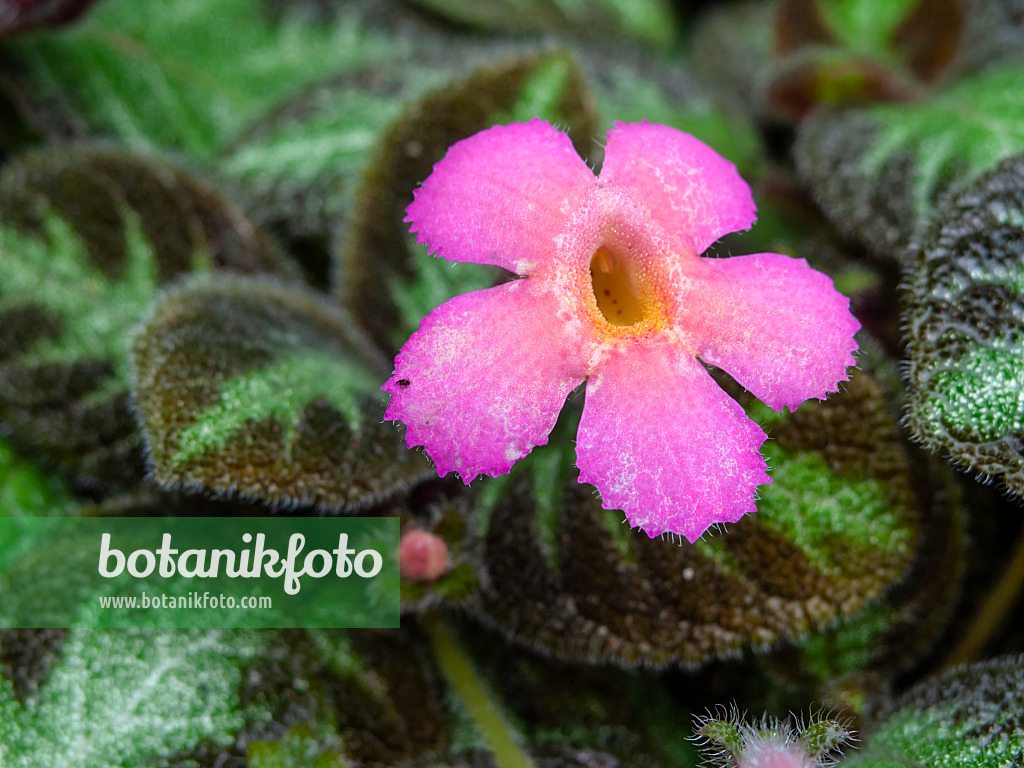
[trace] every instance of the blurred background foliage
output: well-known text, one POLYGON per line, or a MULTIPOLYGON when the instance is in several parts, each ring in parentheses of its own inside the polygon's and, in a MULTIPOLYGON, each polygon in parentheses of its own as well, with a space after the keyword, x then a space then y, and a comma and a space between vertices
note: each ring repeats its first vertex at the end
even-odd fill
MULTIPOLYGON (((448 560, 437 579, 404 582, 401 630, 159 633, 0 629, 0 766, 333 768, 339 766, 693 766, 701 760, 693 723, 726 765, 743 765, 752 743, 787 735, 814 763, 834 757, 833 721, 860 734, 850 764, 1020 766, 1024 757, 1024 532, 1024 4, 1015 0, 223 0, 0 0, 0 515, 389 514, 444 541, 448 560), (858 366, 840 394, 774 415, 719 372, 712 373, 766 430, 774 483, 764 489, 757 514, 693 545, 638 535, 577 482, 571 445, 583 393, 573 393, 550 442, 504 477, 463 486, 436 473, 381 416, 392 356, 428 312, 451 296, 503 282, 501 270, 440 262, 414 243, 401 219, 414 190, 451 144, 488 126, 541 117, 567 131, 580 155, 599 170, 604 133, 618 121, 650 120, 691 132, 734 162, 753 187, 760 223, 713 245, 709 256, 771 251, 801 256, 832 276, 862 323, 858 366), (761 720, 804 712, 801 725, 761 720)), ((19 556, 0 543, 0 571, 19 556)))

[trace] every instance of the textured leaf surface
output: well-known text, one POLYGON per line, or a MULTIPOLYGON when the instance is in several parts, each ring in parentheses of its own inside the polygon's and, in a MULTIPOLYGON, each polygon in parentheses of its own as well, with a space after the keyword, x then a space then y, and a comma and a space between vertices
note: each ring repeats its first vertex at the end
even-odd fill
POLYGON ((1003 657, 994 660, 956 669, 918 685, 902 698, 896 707, 865 740, 859 753, 844 763, 852 768, 891 768, 908 765, 925 765, 937 768, 1012 768, 1024 761, 1024 660, 1020 657, 1003 657))
POLYGON ((889 698, 894 681, 913 668, 935 648, 949 626, 964 580, 967 551, 964 514, 950 472, 935 461, 914 467, 914 485, 925 499, 921 524, 921 537, 913 564, 903 581, 887 592, 881 601, 818 632, 801 637, 793 646, 765 660, 768 667, 790 685, 800 686, 805 700, 859 715, 889 698))
POLYGON ((592 143, 596 122, 578 65, 564 52, 532 53, 502 58, 428 94, 408 107, 403 119, 391 124, 375 147, 356 194, 356 205, 348 218, 346 236, 340 244, 337 284, 345 303, 382 349, 394 352, 432 307, 465 290, 467 285, 491 285, 500 280, 497 271, 470 265, 450 266, 411 247, 403 217, 414 191, 453 143, 495 123, 518 122, 537 116, 567 127, 578 151, 585 155, 592 143))
MULTIPOLYGON (((395 31, 389 46, 394 49, 386 60, 349 69, 302 90, 254 123, 221 152, 215 163, 219 172, 237 182, 255 216, 307 247, 311 245, 325 251, 343 235, 344 223, 360 180, 382 135, 410 104, 426 92, 459 77, 489 57, 483 46, 456 36, 441 35, 422 24, 395 31)), ((407 151, 416 153, 415 143, 407 151)))
POLYGON ((243 665, 254 657, 262 645, 259 635, 219 631, 169 632, 71 630, 39 696, 23 703, 12 698, 13 692, 7 680, 0 680, 0 757, 12 768, 46 765, 55 768, 89 765, 98 768, 133 768, 163 754, 206 739, 225 745, 242 724, 238 695, 243 665))
POLYGON ((986 476, 1000 478, 1013 493, 1024 495, 1024 157, 1012 158, 942 206, 940 214, 914 255, 916 268, 911 277, 904 314, 909 361, 908 376, 910 388, 908 423, 918 438, 931 447, 948 453, 955 462, 986 476))
POLYGON ((18 443, 61 463, 87 483, 129 484, 140 477, 144 468, 141 447, 128 399, 129 369, 126 335, 139 320, 161 284, 183 273, 216 269, 255 273, 294 274, 282 253, 231 204, 215 191, 168 163, 138 157, 118 150, 81 147, 28 154, 6 166, 0 176, 0 360, 0 419, 8 425, 18 443))
POLYGON ((134 341, 135 395, 157 482, 164 485, 198 487, 278 502, 336 508, 365 506, 431 473, 429 465, 421 453, 406 450, 400 431, 382 422, 383 396, 379 389, 388 366, 350 319, 309 294, 269 282, 224 278, 194 282, 164 297, 134 341))
POLYGON ((562 657, 662 664, 675 660, 692 663, 820 628, 839 616, 855 614, 899 578, 914 553, 918 515, 907 462, 876 382, 863 373, 854 376, 844 392, 823 402, 808 402, 789 417, 774 417, 759 404, 753 411, 770 431, 764 450, 775 481, 762 489, 757 512, 722 534, 690 546, 637 535, 625 526, 620 512, 602 510, 589 487, 576 485, 567 435, 552 439, 550 448, 536 450, 528 461, 529 471, 514 470, 510 478, 485 487, 479 513, 489 580, 478 601, 484 619, 523 641, 562 657))
POLYGON ((9 47, 20 73, 15 86, 25 102, 35 105, 34 113, 49 115, 40 127, 46 135, 109 135, 135 148, 169 147, 205 158, 255 116, 302 85, 322 78, 326 73, 385 59, 391 50, 387 39, 362 29, 357 18, 347 15, 325 24, 314 25, 290 15, 275 24, 260 14, 258 5, 248 0, 166 0, 140 5, 132 0, 109 0, 100 4, 82 24, 59 36, 40 34, 18 38, 9 47))
MULTIPOLYGON (((250 668, 242 693, 244 708, 255 725, 244 734, 247 741, 261 742, 265 757, 285 757, 288 747, 278 739, 282 728, 310 729, 320 747, 343 755, 348 763, 376 768, 408 764, 438 756, 446 747, 449 739, 446 706, 429 660, 423 653, 423 639, 418 632, 365 630, 357 632, 284 632, 284 638, 250 668)), ((305 767, 311 763, 284 762, 283 766, 305 767)), ((325 767, 334 768, 327 754, 325 767)), ((314 749, 307 740, 306 749, 314 749)))
POLYGON ((1024 87, 1024 68, 996 68, 973 75, 916 103, 819 113, 803 124, 795 149, 798 168, 830 218, 847 235, 862 240, 880 253, 897 257, 930 216, 941 194, 951 187, 962 188, 1010 156, 1024 151, 1024 102, 1017 97, 1024 87))

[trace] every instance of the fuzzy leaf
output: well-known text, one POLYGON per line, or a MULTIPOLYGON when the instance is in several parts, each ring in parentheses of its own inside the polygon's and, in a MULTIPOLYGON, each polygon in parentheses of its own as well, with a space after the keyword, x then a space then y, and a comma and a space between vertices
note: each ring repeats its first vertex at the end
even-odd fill
POLYGON ((6 166, 0 176, 0 365, 0 420, 7 423, 20 444, 63 464, 84 482, 123 485, 136 481, 143 473, 142 448, 128 398, 129 368, 126 337, 163 283, 185 272, 217 270, 291 275, 295 272, 279 249, 226 199, 173 165, 110 149, 79 147, 27 154, 6 166))
POLYGON ((249 0, 163 0, 143 6, 130 0, 106 0, 83 23, 61 35, 36 34, 12 40, 8 49, 20 74, 14 86, 24 102, 35 106, 31 114, 46 114, 39 127, 45 135, 107 135, 139 150, 166 147, 205 158, 264 110, 300 87, 335 71, 385 60, 393 49, 385 36, 364 29, 358 18, 348 13, 329 23, 315 25, 291 15, 274 24, 249 0))
MULTIPOLYGON (((355 632, 323 631, 309 632, 287 631, 265 656, 253 663, 241 692, 245 710, 257 725, 246 732, 245 740, 257 743, 267 761, 273 756, 285 759, 290 746, 280 743, 281 728, 292 728, 295 735, 305 733, 304 748, 311 752, 319 745, 327 768, 336 768, 331 760, 341 754, 349 763, 374 768, 421 762, 439 754, 449 744, 445 705, 428 658, 421 653, 424 637, 412 630, 368 630, 355 632)), ((306 768, 311 762, 283 762, 284 767, 306 768)))
MULTIPOLYGON (((457 78, 494 54, 486 48, 456 36, 443 36, 427 28, 417 26, 396 32, 391 45, 396 49, 387 60, 346 70, 299 92, 256 122, 222 151, 215 162, 219 172, 235 181, 247 199, 247 206, 260 221, 275 227, 306 248, 311 245, 325 253, 343 235, 344 221, 353 203, 353 195, 382 135, 413 101, 457 78)), ((412 143, 406 150, 415 155, 416 145, 412 143)))
POLYGON ((861 750, 843 765, 853 768, 889 768, 906 765, 925 765, 937 768, 1012 768, 1024 761, 1024 657, 1003 657, 991 661, 958 668, 916 686, 902 698, 895 708, 865 740, 861 750))
POLYGON ((959 496, 948 471, 932 464, 914 469, 915 488, 926 489, 920 541, 914 562, 905 579, 877 602, 853 616, 843 618, 821 632, 806 635, 767 664, 790 685, 803 684, 807 698, 857 714, 891 695, 891 685, 933 651, 949 625, 962 590, 967 553, 964 513, 958 503, 959 496))
POLYGON ((363 507, 432 473, 422 454, 406 450, 400 432, 381 422, 384 398, 379 389, 388 365, 348 318, 311 295, 270 282, 236 279, 196 280, 166 295, 148 318, 134 341, 135 395, 157 482, 163 485, 197 487, 280 503, 351 509, 363 507))
POLYGON ((916 436, 931 448, 947 452, 955 463, 973 470, 983 477, 999 477, 1013 493, 1024 496, 1024 155, 1010 159, 946 203, 913 257, 917 266, 910 279, 904 318, 907 335, 909 392, 908 423, 916 436))
POLYGON ((795 150, 799 170, 831 219, 847 235, 862 240, 879 252, 897 257, 930 217, 942 192, 952 187, 963 188, 1009 156, 1024 152, 1024 101, 1017 97, 1024 87, 1024 68, 989 69, 957 83, 916 104, 891 105, 816 114, 802 125, 795 150))
POLYGON ((763 448, 775 481, 762 489, 757 513, 730 527, 728 533, 688 545, 648 539, 626 528, 620 512, 602 510, 588 487, 576 485, 567 435, 561 434, 523 463, 530 468, 484 487, 477 515, 485 546, 488 581, 478 600, 484 619, 529 644, 564 658, 609 659, 631 663, 702 662, 752 644, 759 646, 824 627, 839 616, 856 614, 898 579, 914 555, 918 514, 906 457, 884 407, 881 388, 865 373, 852 378, 844 392, 823 402, 807 402, 790 417, 775 416, 758 404, 751 411, 768 429, 770 439, 763 448))
POLYGON ((242 723, 237 691, 242 679, 241 667, 258 653, 262 644, 259 634, 221 631, 171 632, 72 630, 38 697, 23 703, 12 699, 12 690, 5 679, 0 681, 0 757, 9 768, 48 766, 54 768, 88 766, 99 768, 135 768, 163 754, 206 739, 222 744, 230 743, 242 723))

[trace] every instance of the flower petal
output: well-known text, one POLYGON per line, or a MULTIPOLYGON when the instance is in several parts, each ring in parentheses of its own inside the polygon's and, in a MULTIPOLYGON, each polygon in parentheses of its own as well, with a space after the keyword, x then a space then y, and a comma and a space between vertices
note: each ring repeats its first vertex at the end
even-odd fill
POLYGON ((537 280, 523 279, 456 297, 429 313, 395 358, 395 373, 382 389, 393 396, 384 417, 406 423, 408 447, 423 445, 441 477, 454 469, 468 485, 479 473, 494 476, 505 473, 535 446, 544 445, 568 393, 584 380, 583 348, 566 325, 558 319, 558 300, 537 280))
POLYGON ((701 260, 701 268, 691 273, 690 300, 682 303, 678 323, 685 336, 695 340, 696 354, 707 364, 720 367, 777 412, 785 406, 794 409, 810 396, 822 399, 848 378, 847 368, 855 363, 851 353, 858 348, 853 336, 861 326, 849 311, 849 300, 835 289, 830 277, 810 267, 805 260, 769 253, 727 258, 701 260))
POLYGON ((676 341, 661 340, 618 347, 608 352, 589 380, 577 444, 580 480, 597 486, 606 509, 622 509, 631 525, 640 527, 652 537, 666 531, 682 535, 693 542, 715 523, 736 521, 745 513, 755 511, 755 486, 771 482, 759 449, 767 436, 715 382, 701 364, 676 341))
POLYGON ((677 232, 687 237, 698 255, 723 235, 751 227, 756 217, 756 208, 748 185, 740 176, 735 166, 702 142, 683 132, 663 125, 640 123, 636 124, 619 124, 609 132, 604 162, 599 178, 603 185, 619 185, 628 189, 634 198, 648 207, 652 218, 667 232, 677 232))
POLYGON ((531 122, 493 127, 455 143, 416 192, 414 202, 408 207, 406 221, 412 224, 411 231, 418 234, 417 242, 428 243, 432 252, 451 261, 497 265, 523 276, 550 259, 556 247, 555 238, 565 231, 569 216, 578 206, 577 201, 597 185, 592 172, 576 152, 568 136, 538 118, 531 122))

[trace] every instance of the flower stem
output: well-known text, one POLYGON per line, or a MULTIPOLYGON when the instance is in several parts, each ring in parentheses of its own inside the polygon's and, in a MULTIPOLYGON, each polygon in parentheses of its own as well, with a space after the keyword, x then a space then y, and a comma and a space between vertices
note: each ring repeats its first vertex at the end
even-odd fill
POLYGON ((946 666, 953 666, 968 662, 977 656, 998 629, 1019 597, 1024 586, 1024 532, 1022 532, 1015 543, 1013 556, 1009 564, 970 625, 969 630, 946 659, 946 666))
POLYGON ((473 719, 491 750, 498 768, 534 768, 534 764, 518 743, 512 727, 503 714, 492 693, 485 684, 448 624, 436 612, 423 616, 422 624, 430 638, 435 657, 448 683, 457 694, 473 719))

